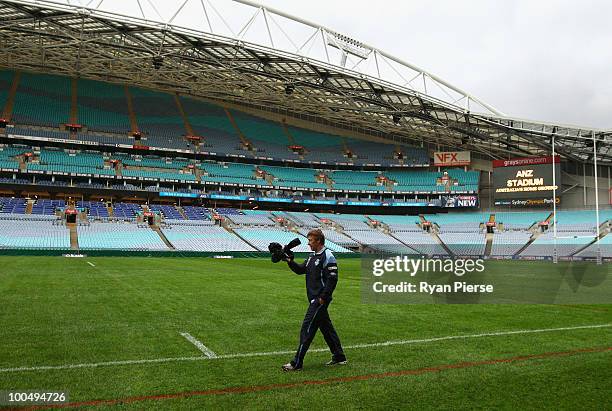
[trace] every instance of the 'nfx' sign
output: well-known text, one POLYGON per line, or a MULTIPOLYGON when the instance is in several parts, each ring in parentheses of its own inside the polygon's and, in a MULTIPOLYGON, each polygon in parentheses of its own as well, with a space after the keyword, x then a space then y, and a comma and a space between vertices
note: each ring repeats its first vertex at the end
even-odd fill
POLYGON ((462 166, 469 165, 471 161, 470 152, 468 151, 462 151, 458 152, 434 152, 434 166, 462 166))

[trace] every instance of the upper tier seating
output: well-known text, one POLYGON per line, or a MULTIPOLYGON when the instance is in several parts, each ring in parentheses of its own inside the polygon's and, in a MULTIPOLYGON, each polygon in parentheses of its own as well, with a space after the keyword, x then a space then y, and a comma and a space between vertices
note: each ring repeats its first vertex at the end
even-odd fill
POLYGON ((343 158, 344 145, 341 137, 295 127, 289 126, 288 130, 296 145, 304 146, 309 151, 304 160, 329 163, 340 162, 346 162, 346 158, 343 158))
MULTIPOLYGON (((226 111, 222 106, 209 103, 191 97, 179 96, 179 101, 194 135, 204 138, 198 151, 250 158, 266 158, 324 164, 336 163, 357 165, 376 164, 383 166, 400 165, 400 161, 393 158, 396 144, 387 144, 304 129, 265 119, 233 109, 226 111), (299 156, 289 149, 291 144, 305 147, 306 152, 299 156), (253 152, 244 148, 240 133, 253 145, 253 152), (354 158, 347 158, 345 147, 353 152, 354 158)), ((184 139, 189 127, 184 121, 173 94, 129 86, 126 94, 126 86, 82 79, 76 81, 76 122, 84 127, 77 135, 78 140, 93 141, 104 144, 135 144, 135 139, 129 136, 133 130, 128 107, 128 92, 131 97, 136 126, 142 134, 140 144, 153 147, 186 150, 195 150, 195 146, 184 139)), ((69 133, 60 132, 58 126, 71 121, 72 79, 55 75, 22 73, 15 100, 12 120, 18 125, 45 126, 56 130, 25 131, 17 134, 51 137, 50 133, 55 133, 57 138, 69 139, 69 133)), ((429 164, 429 156, 424 148, 401 146, 404 157, 403 164, 419 166, 429 164)), ((12 71, 0 70, 0 101, 3 107, 14 76, 12 71)))
POLYGON ((69 122, 70 118, 71 94, 71 81, 69 78, 44 74, 34 74, 23 72, 15 95, 12 118, 13 122, 21 124, 54 127, 69 122))
POLYGON ((239 136, 222 107, 214 105, 195 99, 180 96, 180 100, 186 115, 187 116, 195 134, 204 139, 204 144, 201 150, 211 152, 239 155, 246 155, 245 151, 240 149, 241 145, 241 141, 239 136))
POLYGON ((0 70, 0 107, 4 108, 7 100, 8 100, 9 93, 13 80, 14 76, 14 72, 4 70, 0 70))
MULTIPOLYGON (((182 148, 187 144, 181 141, 180 137, 186 134, 184 123, 173 96, 167 93, 148 90, 138 88, 130 87, 130 92, 139 129, 149 140, 156 138, 168 139, 179 142, 181 146, 175 148, 182 148)), ((154 146, 157 144, 150 144, 154 146)))
POLYGON ((108 141, 102 141, 95 139, 104 137, 93 134, 79 134, 78 139, 103 142, 107 144, 132 144, 133 140, 128 140, 127 135, 131 130, 126 94, 123 86, 82 79, 78 80, 78 95, 77 99, 78 109, 78 122, 86 127, 91 131, 96 131, 121 134, 124 136, 120 142, 116 136, 110 137, 108 141))

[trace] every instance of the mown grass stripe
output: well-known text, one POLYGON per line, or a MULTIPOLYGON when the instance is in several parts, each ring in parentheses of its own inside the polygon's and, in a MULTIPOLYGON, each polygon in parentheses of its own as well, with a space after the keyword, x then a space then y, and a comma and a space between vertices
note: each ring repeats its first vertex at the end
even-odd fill
MULTIPOLYGON (((39 366, 4 368, 0 368, 0 373, 57 370, 73 369, 146 364, 176 362, 225 359, 293 354, 294 350, 242 353, 219 355, 213 357, 206 356, 188 357, 177 357, 150 359, 130 360, 123 360, 93 363, 71 364, 51 366, 39 366)), ((612 324, 599 324, 597 325, 589 325, 566 327, 543 329, 504 331, 465 335, 461 335, 447 336, 424 339, 403 340, 351 345, 345 346, 344 349, 359 349, 390 346, 426 343, 448 340, 490 337, 566 331, 585 329, 591 329, 611 327, 612 324)), ((327 352, 328 348, 310 349, 309 352, 327 352)))

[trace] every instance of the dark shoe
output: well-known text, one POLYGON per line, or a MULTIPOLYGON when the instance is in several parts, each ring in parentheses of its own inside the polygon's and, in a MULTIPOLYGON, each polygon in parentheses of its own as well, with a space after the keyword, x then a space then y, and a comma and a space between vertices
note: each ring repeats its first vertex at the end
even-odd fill
POLYGON ((301 371, 302 369, 302 367, 297 368, 294 363, 293 360, 292 362, 285 364, 282 366, 282 370, 286 372, 293 371, 301 371))
POLYGON ((333 358, 331 358, 333 359, 325 364, 326 366, 345 365, 349 362, 348 361, 346 358, 338 360, 333 358))

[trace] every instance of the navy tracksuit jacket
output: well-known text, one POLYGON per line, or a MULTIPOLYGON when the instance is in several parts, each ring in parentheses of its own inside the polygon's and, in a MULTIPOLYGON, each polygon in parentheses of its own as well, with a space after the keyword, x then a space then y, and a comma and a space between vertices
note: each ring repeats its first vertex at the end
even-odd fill
POLYGON ((289 261, 289 266, 294 273, 306 275, 306 288, 309 305, 302 326, 300 334, 300 343, 293 362, 295 367, 302 368, 304 357, 318 329, 320 328, 326 342, 330 349, 335 360, 342 361, 346 359, 338 336, 333 326, 328 313, 328 307, 332 299, 332 295, 338 280, 338 269, 336 259, 328 248, 324 248, 317 253, 313 252, 303 264, 297 264, 293 260, 289 261), (324 304, 320 304, 319 298, 324 299, 324 304))

